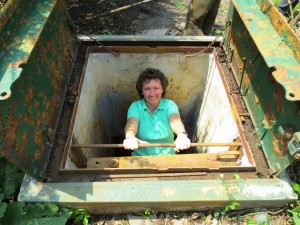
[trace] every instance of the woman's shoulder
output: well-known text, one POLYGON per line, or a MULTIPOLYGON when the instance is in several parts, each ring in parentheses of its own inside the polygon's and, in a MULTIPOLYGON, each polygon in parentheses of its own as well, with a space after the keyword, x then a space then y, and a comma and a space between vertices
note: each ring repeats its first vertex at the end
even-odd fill
POLYGON ((131 103, 133 104, 142 104, 144 100, 142 99, 138 99, 140 100, 136 100, 131 103))
POLYGON ((178 106, 177 105, 173 100, 167 99, 162 99, 162 108, 166 110, 168 116, 169 116, 174 113, 179 114, 178 106))
POLYGON ((143 99, 138 99, 140 100, 137 100, 131 103, 131 107, 135 107, 142 108, 145 103, 144 103, 143 99))
POLYGON ((175 104, 176 106, 176 104, 173 100, 165 98, 162 98, 161 100, 164 105, 168 105, 171 104, 171 105, 175 104))

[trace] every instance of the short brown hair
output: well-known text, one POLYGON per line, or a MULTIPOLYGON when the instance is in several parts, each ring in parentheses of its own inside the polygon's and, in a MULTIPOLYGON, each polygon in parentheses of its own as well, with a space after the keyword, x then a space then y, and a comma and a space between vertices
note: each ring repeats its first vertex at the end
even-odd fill
POLYGON ((136 89, 141 99, 143 98, 142 90, 143 86, 143 82, 149 80, 149 81, 153 79, 159 79, 161 83, 163 90, 162 97, 164 97, 166 92, 166 89, 168 85, 168 80, 167 78, 160 70, 152 68, 148 68, 141 72, 137 80, 136 85, 136 89))

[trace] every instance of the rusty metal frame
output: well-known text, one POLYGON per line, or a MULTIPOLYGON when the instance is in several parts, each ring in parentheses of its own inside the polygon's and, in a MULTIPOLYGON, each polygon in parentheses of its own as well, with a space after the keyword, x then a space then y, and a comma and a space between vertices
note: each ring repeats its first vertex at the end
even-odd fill
POLYGON ((70 28, 65 2, 56 0, 46 1, 37 0, 29 1, 9 0, 1 10, 0 17, 0 106, 0 117, 1 121, 0 132, 0 150, 1 154, 25 172, 35 177, 45 178, 55 134, 74 64, 72 60, 76 57, 79 43, 76 36, 70 28))
POLYGON ((267 0, 248 1, 236 0, 232 0, 228 15, 228 19, 230 26, 226 31, 224 42, 224 48, 228 58, 228 64, 234 75, 236 82, 240 85, 239 89, 255 128, 259 146, 263 150, 269 165, 273 173, 281 174, 295 159, 291 156, 287 148, 287 143, 291 139, 292 135, 300 129, 299 112, 299 91, 300 81, 299 77, 300 69, 299 57, 300 53, 300 41, 281 15, 271 3, 267 0), (245 41, 249 44, 244 45, 245 41))
MULTIPOLYGON (((223 156, 218 160, 218 154, 203 154, 197 155, 193 154, 170 156, 140 157, 116 157, 110 158, 106 157, 87 160, 88 165, 93 165, 93 168, 88 168, 66 169, 65 167, 67 159, 72 143, 72 137, 77 110, 80 98, 77 98, 71 120, 68 138, 65 146, 60 168, 60 172, 71 172, 98 171, 114 173, 133 173, 138 172, 150 173, 154 171, 158 171, 165 172, 167 169, 169 172, 196 171, 251 171, 255 170, 255 162, 249 145, 245 137, 242 125, 240 119, 240 112, 238 112, 228 86, 225 75, 220 64, 217 59, 217 53, 211 49, 205 50, 213 53, 217 67, 220 73, 221 79, 225 89, 232 110, 233 116, 237 125, 241 140, 242 145, 249 161, 252 166, 241 167, 236 165, 239 157, 231 156, 224 160, 223 156), (194 159, 194 162, 187 165, 178 166, 171 161, 176 161, 178 160, 192 162, 194 159), (118 169, 110 164, 114 162, 118 162, 118 169), (151 168, 143 167, 147 164, 155 165, 151 168), (133 161, 140 162, 135 164, 129 163, 133 161), (168 162, 168 167, 162 162, 168 162)), ((88 57, 90 53, 99 52, 111 52, 116 54, 126 52, 156 52, 166 53, 173 52, 175 53, 182 52, 187 54, 196 53, 204 49, 203 47, 195 46, 182 46, 178 47, 161 46, 153 49, 143 46, 136 47, 130 46, 115 46, 97 47, 93 46, 88 48, 86 55, 78 90, 79 96, 82 90, 82 85, 84 80, 88 57)), ((240 151, 240 157, 242 154, 240 151)))

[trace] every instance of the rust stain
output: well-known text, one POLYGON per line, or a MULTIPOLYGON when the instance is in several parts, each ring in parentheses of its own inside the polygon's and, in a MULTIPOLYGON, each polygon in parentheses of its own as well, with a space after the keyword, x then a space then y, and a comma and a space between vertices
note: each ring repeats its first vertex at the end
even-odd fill
POLYGON ((280 66, 278 65, 277 64, 276 69, 272 74, 275 75, 273 76, 282 81, 283 79, 284 81, 287 76, 288 78, 288 72, 284 66, 280 66))
POLYGON ((283 88, 279 85, 276 85, 276 90, 277 91, 273 92, 273 99, 275 100, 276 110, 282 114, 286 113, 285 112, 285 105, 284 101, 285 97, 285 92, 283 88))
POLYGON ((46 42, 46 46, 47 50, 51 51, 50 52, 54 49, 53 46, 53 41, 48 39, 46 42))
POLYGON ((20 64, 26 63, 28 59, 28 57, 24 57, 23 59, 16 60, 12 63, 11 63, 9 67, 14 68, 18 68, 20 64))
POLYGON ((22 136, 22 140, 26 142, 27 142, 28 137, 28 133, 27 132, 23 132, 22 136))
POLYGON ((243 82, 247 88, 250 84, 250 78, 249 74, 245 72, 243 82))
POLYGON ((256 105, 257 104, 260 102, 258 97, 256 96, 258 95, 254 95, 256 105))
POLYGON ((7 120, 6 129, 4 131, 5 141, 10 144, 12 144, 16 143, 17 137, 17 135, 18 121, 16 117, 10 114, 8 115, 7 116, 7 120))
POLYGON ((33 121, 29 116, 24 116, 24 120, 25 122, 34 126, 36 124, 34 119, 33 121))
POLYGON ((276 155, 282 156, 282 159, 285 154, 287 150, 287 149, 286 145, 287 147, 288 140, 284 137, 278 133, 277 132, 273 134, 273 139, 272 143, 274 152, 278 154, 276 155))
POLYGON ((29 158, 30 157, 28 152, 27 152, 25 148, 26 144, 26 142, 24 143, 23 141, 22 143, 16 144, 15 150, 20 154, 22 154, 20 155, 26 158, 29 158))
MULTIPOLYGON (((41 131, 42 130, 36 130, 34 134, 34 141, 41 149, 43 145, 43 135, 41 131)), ((36 160, 40 158, 42 154, 42 150, 40 149, 36 149, 34 153, 34 157, 36 160)))
POLYGON ((39 107, 39 103, 36 99, 33 104, 34 108, 35 108, 39 107))
POLYGON ((33 88, 28 88, 27 95, 28 96, 26 96, 24 101, 27 106, 33 98, 34 96, 34 92, 33 88))
POLYGON ((275 120, 275 118, 276 118, 274 113, 271 107, 271 104, 268 102, 267 101, 265 108, 266 108, 266 111, 265 115, 268 121, 269 120, 275 120))

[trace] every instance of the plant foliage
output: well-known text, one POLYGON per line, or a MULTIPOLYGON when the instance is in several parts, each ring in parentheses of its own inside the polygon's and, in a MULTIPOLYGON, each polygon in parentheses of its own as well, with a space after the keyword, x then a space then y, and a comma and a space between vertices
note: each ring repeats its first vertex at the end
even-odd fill
POLYGON ((24 173, 13 164, 1 156, 0 157, 0 200, 2 200, 5 198, 11 197, 16 191, 21 184, 22 181, 24 176, 24 173))
POLYGON ((74 218, 74 222, 81 222, 85 225, 89 224, 88 223, 88 219, 90 216, 86 210, 84 209, 75 209, 72 214, 71 217, 73 220, 74 218))
POLYGON ((27 204, 24 202, 13 202, 9 204, 1 202, 0 209, 0 225, 40 225, 44 224, 51 225, 64 225, 72 214, 71 210, 65 208, 59 209, 58 206, 52 203, 47 203, 43 204, 39 203, 33 204, 27 204))

